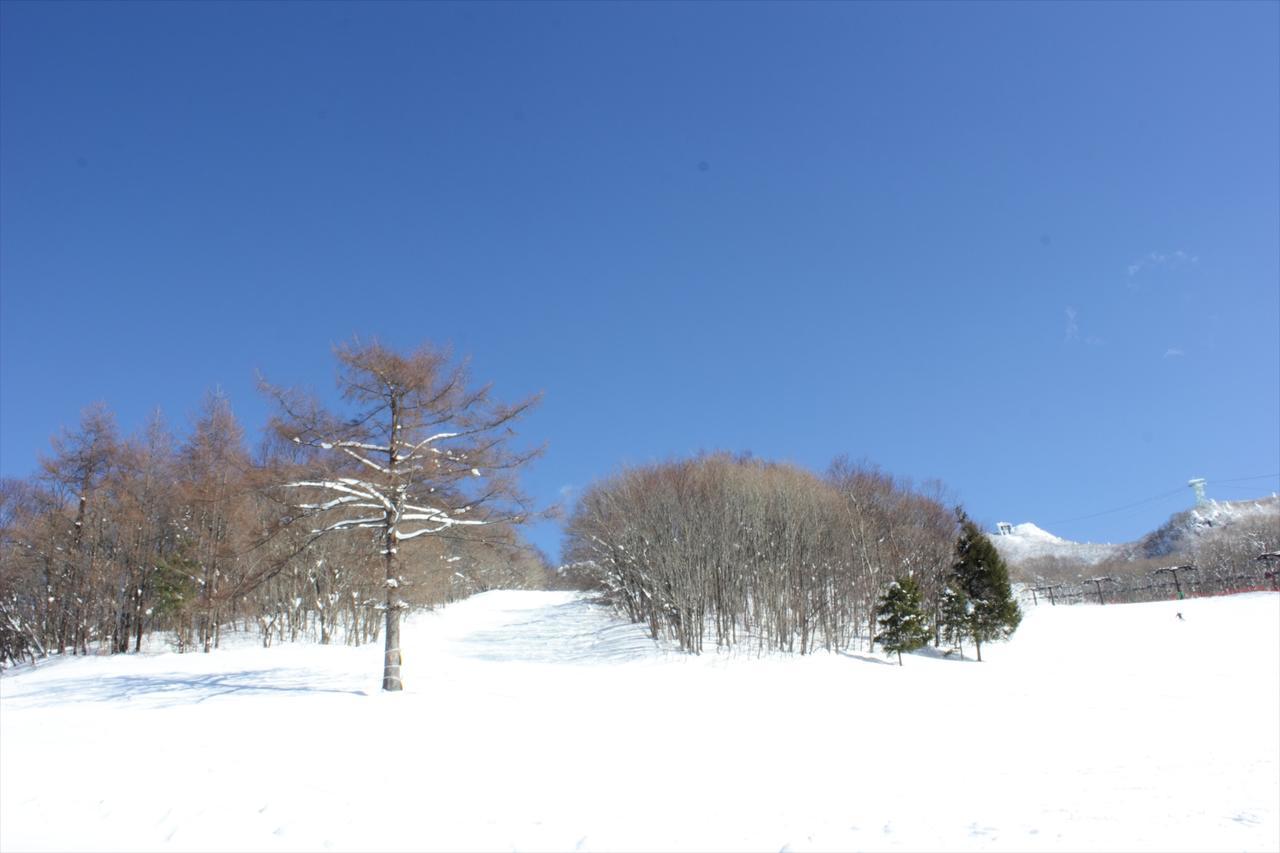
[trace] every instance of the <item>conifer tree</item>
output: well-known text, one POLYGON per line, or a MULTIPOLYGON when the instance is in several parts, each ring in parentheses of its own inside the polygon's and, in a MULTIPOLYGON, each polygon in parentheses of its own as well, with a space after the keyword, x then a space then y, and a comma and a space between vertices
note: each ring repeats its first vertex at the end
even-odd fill
POLYGON ((969 634, 968 620, 969 616, 967 597, 957 586, 954 580, 949 580, 944 589, 939 601, 938 618, 938 635, 940 640, 960 650, 961 657, 963 657, 963 641, 969 634))
POLYGON ((952 581, 956 591, 962 593, 967 600, 967 633, 974 641, 977 651, 977 659, 981 661, 981 643, 1008 638, 1016 630, 1021 618, 1021 612, 1012 594, 1007 567, 992 543, 962 510, 957 510, 961 530, 956 546, 956 553, 952 571, 952 581))
POLYGON ((907 576, 891 583, 881 598, 878 608, 878 619, 880 631, 873 639, 889 654, 897 654, 899 665, 902 666, 902 652, 914 651, 927 645, 930 633, 923 610, 921 593, 918 585, 913 577, 907 576))

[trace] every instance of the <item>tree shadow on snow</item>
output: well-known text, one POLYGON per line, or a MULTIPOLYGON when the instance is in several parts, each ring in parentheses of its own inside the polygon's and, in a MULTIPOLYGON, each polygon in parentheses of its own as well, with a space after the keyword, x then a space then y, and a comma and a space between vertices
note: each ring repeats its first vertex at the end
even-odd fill
POLYGON ((954 650, 945 650, 931 646, 909 653, 914 656, 931 658, 936 660, 960 663, 977 663, 975 658, 967 656, 963 656, 958 652, 954 650))
POLYGON ((45 681, 31 685, 29 692, 8 697, 13 704, 30 708, 48 707, 76 702, 97 702, 138 701, 148 707, 169 707, 198 704, 212 698, 236 694, 247 695, 290 695, 339 694, 364 696, 366 691, 316 686, 316 674, 281 668, 204 674, 164 673, 144 675, 118 675, 95 678, 80 677, 45 681))
POLYGON ((897 666, 896 659, 888 659, 870 654, 846 651, 837 651, 837 655, 862 662, 882 665, 897 666))
MULTIPOLYGON (((904 658, 917 657, 923 657, 943 661, 962 663, 977 663, 974 659, 967 657, 960 657, 958 653, 944 651, 930 646, 904 655, 904 658)), ((845 651, 841 651, 836 654, 863 662, 894 666, 898 665, 896 657, 883 657, 872 654, 845 651)))
POLYGON ((575 600, 529 612, 526 617, 489 629, 475 631, 458 640, 454 654, 471 659, 498 662, 585 664, 625 661, 650 657, 661 651, 643 627, 617 619, 609 612, 585 600, 575 600))

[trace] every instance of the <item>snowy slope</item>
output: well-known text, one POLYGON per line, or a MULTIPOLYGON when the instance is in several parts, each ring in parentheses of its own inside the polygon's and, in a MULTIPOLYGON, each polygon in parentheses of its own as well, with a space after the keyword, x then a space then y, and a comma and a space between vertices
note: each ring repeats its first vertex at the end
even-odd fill
POLYGON ((1119 554, 1123 546, 1107 544, 1073 542, 1054 535, 1031 523, 1014 524, 1011 531, 1004 534, 992 533, 988 536, 1006 562, 1017 565, 1034 558, 1051 557, 1066 559, 1092 565, 1119 554))
POLYGON ((0 850, 817 850, 821 849, 1130 850, 1277 850, 1280 836, 1280 595, 1266 594, 1122 606, 1031 608, 1013 642, 984 649, 984 664, 912 654, 901 668, 862 653, 805 657, 685 656, 666 651, 573 593, 502 592, 483 595, 410 620, 404 633, 407 690, 394 696, 378 692, 380 649, 309 646, 62 660, 0 677, 0 850))

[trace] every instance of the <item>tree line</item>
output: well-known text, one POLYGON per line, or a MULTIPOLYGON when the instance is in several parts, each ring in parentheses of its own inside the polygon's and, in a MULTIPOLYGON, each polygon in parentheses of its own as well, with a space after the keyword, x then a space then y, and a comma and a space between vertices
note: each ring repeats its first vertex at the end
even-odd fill
POLYGON ((296 389, 261 383, 277 410, 255 452, 224 395, 208 394, 184 437, 175 436, 158 414, 136 435, 122 436, 105 404, 88 406, 78 426, 58 434, 34 477, 0 482, 0 664, 51 653, 136 652, 158 631, 180 651, 213 650, 226 630, 256 631, 264 644, 312 637, 322 643, 384 641, 383 689, 401 689, 400 619, 403 612, 487 589, 571 584, 596 588, 622 613, 691 652, 739 643, 800 653, 866 644, 899 654, 925 642, 980 645, 1008 635, 1018 624, 1005 567, 986 537, 965 516, 950 509, 941 484, 914 485, 866 464, 838 458, 822 476, 792 465, 721 454, 628 469, 592 485, 581 497, 565 531, 569 571, 556 575, 516 532, 535 512, 518 487, 518 473, 538 452, 515 447, 515 427, 537 399, 500 403, 445 352, 425 346, 407 354, 359 341, 335 349, 339 403, 331 407, 296 389))
POLYGON ((405 356, 381 345, 356 343, 336 349, 341 410, 330 411, 306 394, 263 384, 278 410, 261 445, 253 453, 227 398, 208 393, 184 438, 174 434, 158 412, 137 435, 121 435, 111 411, 101 402, 85 408, 79 424, 56 435, 36 475, 0 481, 0 665, 49 653, 138 652, 152 633, 163 632, 180 651, 212 650, 227 627, 257 632, 264 644, 310 637, 320 642, 366 642, 395 632, 403 609, 431 605, 490 588, 543 587, 549 572, 545 559, 521 540, 516 528, 531 512, 515 485, 515 472, 535 454, 512 451, 513 426, 535 401, 499 405, 443 352, 424 347, 405 356))
POLYGON ((724 454, 629 468, 593 485, 584 492, 567 525, 565 552, 575 571, 626 617, 646 625, 654 638, 668 637, 695 654, 707 647, 740 644, 800 653, 880 643, 885 649, 908 651, 920 639, 985 642, 1005 636, 1016 627, 1018 614, 1010 592, 1007 568, 975 524, 945 506, 945 491, 938 483, 919 489, 868 464, 838 458, 822 477, 796 466, 724 454))

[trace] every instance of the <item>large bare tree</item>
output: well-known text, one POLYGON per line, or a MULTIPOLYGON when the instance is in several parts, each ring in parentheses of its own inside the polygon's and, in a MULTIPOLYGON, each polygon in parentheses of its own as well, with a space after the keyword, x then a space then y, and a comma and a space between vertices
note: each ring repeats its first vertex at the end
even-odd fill
POLYGON ((465 365, 454 364, 447 353, 425 345, 406 356, 376 342, 365 344, 358 342, 337 347, 338 387, 350 410, 343 417, 325 408, 308 395, 263 385, 281 409, 272 425, 280 436, 306 449, 298 476, 288 478, 285 487, 297 496, 292 502, 316 537, 342 533, 371 536, 383 559, 385 592, 385 643, 383 690, 401 690, 400 612, 407 607, 400 590, 405 581, 398 556, 403 543, 425 536, 466 536, 471 529, 522 521, 529 513, 515 483, 514 472, 537 453, 512 450, 513 423, 533 406, 535 397, 508 406, 492 400, 489 386, 470 387, 465 365))

